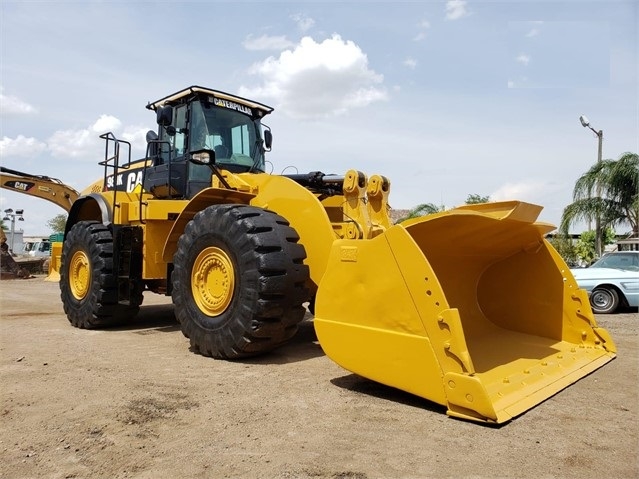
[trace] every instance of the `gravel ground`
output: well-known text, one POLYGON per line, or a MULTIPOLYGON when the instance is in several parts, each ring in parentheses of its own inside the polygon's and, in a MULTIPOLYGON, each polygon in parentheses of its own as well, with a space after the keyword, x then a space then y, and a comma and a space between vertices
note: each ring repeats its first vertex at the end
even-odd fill
POLYGON ((175 320, 169 299, 146 292, 141 314, 126 328, 97 331, 78 330, 70 326, 60 304, 58 285, 38 279, 1 281, 0 346, 1 401, 0 478, 140 478, 181 477, 206 478, 325 478, 350 479, 397 478, 639 478, 638 397, 638 311, 597 317, 598 322, 610 331, 619 349, 617 359, 502 427, 490 427, 446 417, 444 408, 408 394, 365 380, 338 367, 324 355, 315 337, 311 320, 305 320, 293 342, 269 355, 249 361, 216 361, 192 353, 175 320))

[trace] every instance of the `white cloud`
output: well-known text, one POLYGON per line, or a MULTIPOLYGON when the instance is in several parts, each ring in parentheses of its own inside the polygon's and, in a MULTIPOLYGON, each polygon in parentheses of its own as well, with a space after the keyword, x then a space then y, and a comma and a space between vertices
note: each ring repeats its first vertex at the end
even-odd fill
MULTIPOLYGON (((98 138, 101 134, 112 132, 118 138, 131 143, 132 157, 139 152, 143 152, 145 147, 145 137, 147 129, 139 126, 126 127, 122 132, 122 123, 118 118, 103 114, 91 125, 84 129, 55 131, 47 141, 48 149, 53 157, 60 158, 76 158, 94 161, 104 155, 104 139, 98 138)), ((121 155, 128 155, 127 148, 121 150, 121 155)), ((122 157, 121 162, 126 161, 122 157)))
POLYGON ((451 20, 455 20, 459 19, 468 15, 466 7, 467 2, 463 0, 448 0, 446 3, 446 19, 451 20))
POLYGON ((417 60, 414 59, 409 57, 403 61, 403 65, 411 69, 415 69, 418 63, 417 60))
POLYGON ((8 96, 3 93, 4 88, 0 86, 0 113, 9 115, 16 114, 26 114, 33 113, 37 110, 33 106, 14 96, 8 96))
POLYGON ((60 158, 81 158, 86 157, 95 158, 98 151, 98 147, 100 140, 96 134, 90 128, 79 130, 63 130, 57 131, 50 136, 48 140, 48 147, 53 157, 60 158))
POLYGON ((19 157, 34 157, 41 153, 47 149, 47 145, 33 137, 26 137, 22 135, 19 135, 14 139, 4 136, 0 142, 0 157, 4 158, 19 157))
POLYGON ((280 110, 292 117, 302 119, 324 118, 342 114, 352 108, 363 107, 373 102, 387 99, 387 92, 382 86, 383 76, 370 69, 368 65, 368 58, 353 41, 344 41, 339 35, 335 34, 330 38, 318 43, 310 37, 304 37, 295 48, 284 51, 277 57, 271 57, 252 66, 249 72, 262 78, 262 85, 254 88, 240 86, 240 94, 250 97, 275 99, 280 110))
MULTIPOLYGON (((35 138, 19 135, 15 138, 3 137, 0 141, 0 157, 5 158, 11 158, 20 157, 24 158, 35 157, 40 154, 47 153, 56 158, 76 158, 94 161, 104 155, 104 140, 98 136, 107 132, 114 132, 116 137, 131 143, 132 156, 145 151, 146 143, 146 133, 148 129, 141 126, 130 126, 123 129, 121 121, 115 117, 102 114, 94 123, 83 129, 56 130, 46 141, 41 141, 35 138)), ((128 155, 128 151, 122 149, 121 154, 128 155)))
POLYGON ((506 201, 515 199, 535 203, 543 202, 544 196, 555 191, 558 187, 557 185, 553 186, 540 180, 531 180, 513 183, 507 183, 503 185, 495 191, 490 194, 491 201, 506 201))
POLYGON ((531 59, 530 56, 522 53, 523 54, 518 55, 515 60, 519 63, 523 64, 524 66, 528 66, 528 63, 529 65, 531 59))
POLYGON ((121 121, 113 116, 104 114, 99 117, 99 119, 90 127, 92 131, 101 134, 111 131, 118 130, 121 126, 121 121))
POLYGON ((259 37, 253 37, 252 35, 248 35, 246 39, 244 40, 243 45, 247 50, 257 51, 270 50, 282 50, 294 46, 294 43, 286 38, 286 36, 275 36, 263 35, 259 37))
POLYGON ((414 38, 413 40, 416 41, 420 41, 427 37, 426 32, 430 27, 431 26, 429 21, 425 20, 424 20, 417 25, 420 30, 414 38))
POLYGON ((290 17, 297 25, 299 30, 303 32, 307 31, 314 26, 315 20, 303 14, 298 13, 290 16, 290 17))
POLYGON ((533 28, 525 35, 526 37, 531 38, 536 36, 540 33, 538 29, 534 28, 533 28))
POLYGON ((125 128, 121 135, 122 139, 123 139, 131 143, 133 151, 139 151, 144 152, 146 148, 146 135, 150 128, 139 125, 135 126, 130 126, 125 128))

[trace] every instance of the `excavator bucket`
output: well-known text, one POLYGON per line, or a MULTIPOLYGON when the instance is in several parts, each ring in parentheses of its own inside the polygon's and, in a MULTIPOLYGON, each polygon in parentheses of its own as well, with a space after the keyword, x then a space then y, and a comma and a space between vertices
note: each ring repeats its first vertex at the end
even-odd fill
POLYGON ((543 236, 554 227, 535 221, 542 207, 520 202, 505 202, 468 206, 403 222, 368 240, 338 240, 333 244, 327 269, 321 281, 316 300, 314 324, 320 343, 328 356, 344 368, 362 376, 445 405, 450 416, 491 423, 503 423, 531 408, 613 359, 617 350, 607 331, 597 326, 585 292, 579 289, 566 264, 543 236))

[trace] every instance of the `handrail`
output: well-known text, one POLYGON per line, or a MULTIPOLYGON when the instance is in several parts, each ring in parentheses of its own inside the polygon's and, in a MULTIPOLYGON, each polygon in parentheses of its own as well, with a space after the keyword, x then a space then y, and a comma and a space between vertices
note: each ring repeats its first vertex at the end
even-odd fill
POLYGON ((97 164, 104 166, 103 185, 103 191, 106 191, 108 187, 107 183, 108 171, 108 167, 113 168, 113 203, 112 218, 115 218, 115 208, 120 206, 116 202, 118 175, 119 168, 126 170, 130 169, 131 159, 131 143, 127 141, 117 139, 111 131, 98 136, 105 141, 105 159, 97 164), (128 148, 128 162, 120 167, 120 144, 125 144, 128 148), (113 144, 113 156, 109 157, 109 147, 112 142, 113 144), (109 164, 112 160, 114 164, 109 164))

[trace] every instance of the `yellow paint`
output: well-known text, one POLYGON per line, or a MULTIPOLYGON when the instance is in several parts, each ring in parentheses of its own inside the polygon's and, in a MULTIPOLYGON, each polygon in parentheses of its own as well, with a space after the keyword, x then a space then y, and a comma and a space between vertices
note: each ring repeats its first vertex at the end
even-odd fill
POLYGON ((86 296, 89 290, 92 279, 91 263, 85 251, 79 250, 72 254, 69 264, 69 283, 72 295, 79 301, 83 300, 86 296))
POLYGON ((59 282, 60 278, 61 256, 63 242, 53 242, 51 246, 51 254, 48 271, 48 275, 45 281, 54 282, 59 282))
POLYGON ((191 285, 193 298, 198 307, 204 314, 214 317, 220 315, 226 310, 232 299, 235 285, 235 276, 233 263, 225 251, 216 247, 209 247, 202 250, 194 262, 191 274, 191 285))
POLYGON ((543 237, 544 226, 534 222, 539 209, 533 205, 510 202, 478 208, 464 208, 404 222, 369 240, 338 240, 332 245, 328 265, 317 294, 315 325, 319 341, 327 354, 340 365, 362 376, 413 393, 446 406, 450 415, 487 422, 504 422, 532 407, 614 358, 616 349, 608 334, 597 327, 584 292, 579 290, 565 263, 543 237))
MULTIPOLYGON (((199 211, 216 204, 248 204, 277 212, 293 226, 305 248, 310 272, 310 292, 316 294, 314 325, 321 345, 328 356, 349 371, 446 406, 449 415, 479 421, 500 423, 524 412, 614 358, 616 349, 608 333, 597 326, 585 292, 580 290, 565 263, 543 236, 553 227, 536 221, 541 207, 515 201, 466 206, 391 226, 388 214, 389 180, 379 175, 367 176, 353 169, 345 174, 343 195, 323 197, 280 175, 222 173, 233 189, 225 189, 214 176, 211 186, 190 200, 158 200, 145 193, 140 203, 138 193, 117 193, 116 221, 144 228, 144 279, 164 279, 185 227, 199 211)), ((231 260, 221 249, 210 247, 200 252, 193 267, 191 281, 194 300, 204 314, 215 317, 225 311, 232 300, 235 278, 231 260)), ((82 296, 84 271, 78 258, 74 295, 82 296)), ((113 193, 103 193, 112 205, 113 193)))

